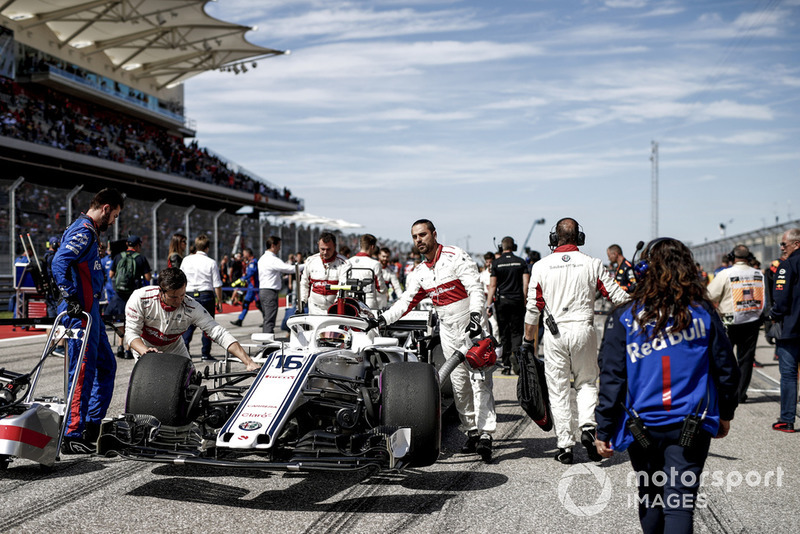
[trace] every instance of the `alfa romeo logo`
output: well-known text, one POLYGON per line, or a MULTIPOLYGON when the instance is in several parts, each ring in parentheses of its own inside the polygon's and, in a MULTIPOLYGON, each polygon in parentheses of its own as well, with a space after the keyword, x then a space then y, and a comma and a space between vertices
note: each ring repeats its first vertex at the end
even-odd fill
POLYGON ((587 517, 601 513, 607 506, 611 498, 613 489, 611 481, 604 470, 593 464, 576 464, 567 470, 559 480, 558 489, 558 498, 567 511, 576 516, 587 517), (601 488, 600 494, 594 503, 580 506, 575 503, 570 494, 570 488, 576 489, 587 484, 586 475, 593 476, 601 488))
POLYGON ((259 429, 263 425, 259 422, 255 421, 247 421, 240 424, 239 427, 241 430, 250 431, 259 429))
POLYGON ((561 258, 563 262, 569 262, 570 260, 570 256, 566 254, 561 257, 561 258))

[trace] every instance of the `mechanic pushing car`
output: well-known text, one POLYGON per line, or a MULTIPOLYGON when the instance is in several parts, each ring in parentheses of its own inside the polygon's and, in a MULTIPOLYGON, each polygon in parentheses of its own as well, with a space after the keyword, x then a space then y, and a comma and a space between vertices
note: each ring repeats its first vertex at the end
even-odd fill
POLYGON ((334 302, 336 298, 336 291, 330 289, 326 286, 339 284, 339 277, 344 273, 348 266, 346 258, 336 253, 336 236, 329 232, 323 232, 320 236, 318 242, 319 253, 312 255, 306 260, 300 286, 300 297, 301 303, 307 303, 309 314, 316 315, 327 314, 328 309, 334 302))
POLYGON ((235 338, 214 320, 204 307, 191 297, 186 295, 187 276, 180 269, 172 267, 163 270, 158 274, 159 285, 140 288, 132 294, 126 306, 126 320, 125 341, 131 349, 140 355, 150 352, 160 352, 177 354, 191 358, 182 337, 191 324, 202 330, 214 341, 243 362, 248 370, 255 370, 260 368, 247 354, 235 338))
POLYGON ((119 191, 107 188, 102 190, 93 197, 88 210, 67 228, 61 239, 62 245, 54 256, 52 266, 53 275, 63 299, 58 308, 59 313, 66 310, 64 325, 69 328, 80 328, 84 322, 84 311, 91 316, 91 328, 85 333, 89 338, 83 362, 78 362, 81 340, 75 339, 69 341, 69 384, 76 372, 80 373, 74 394, 74 400, 66 415, 67 419, 62 448, 64 454, 88 454, 94 451, 92 443, 98 437, 101 421, 105 416, 113 394, 116 364, 99 311, 99 299, 105 283, 104 273, 98 253, 98 234, 106 231, 119 215, 125 200, 119 191))
MULTIPOLYGON (((413 223, 411 233, 414 244, 426 260, 417 265, 407 278, 406 290, 401 298, 378 319, 380 325, 391 324, 410 311, 425 297, 431 298, 439 319, 441 342, 445 357, 449 358, 469 340, 483 334, 486 329, 485 299, 476 264, 464 250, 451 246, 445 246, 438 243, 436 230, 431 220, 421 219, 413 223)), ((497 426, 491 369, 484 371, 473 371, 462 363, 450 375, 454 393, 455 404, 463 427, 467 434, 467 440, 461 451, 465 453, 477 452, 485 462, 490 461, 492 452, 492 434, 497 426)))

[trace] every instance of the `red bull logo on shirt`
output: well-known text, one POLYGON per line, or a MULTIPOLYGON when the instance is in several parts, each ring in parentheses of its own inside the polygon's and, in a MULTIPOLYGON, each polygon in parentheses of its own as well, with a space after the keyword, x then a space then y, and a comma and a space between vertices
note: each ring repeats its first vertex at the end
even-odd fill
POLYGON ((692 323, 692 326, 680 332, 668 332, 665 337, 663 333, 657 336, 650 342, 639 343, 635 342, 626 345, 627 353, 632 363, 653 353, 681 343, 685 341, 690 341, 705 337, 707 335, 705 323, 699 318, 695 318, 692 323))

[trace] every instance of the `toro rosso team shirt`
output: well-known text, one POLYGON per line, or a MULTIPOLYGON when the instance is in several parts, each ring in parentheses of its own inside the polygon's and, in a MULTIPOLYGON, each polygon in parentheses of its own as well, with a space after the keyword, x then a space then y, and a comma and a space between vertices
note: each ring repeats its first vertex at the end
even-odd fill
POLYGON ((105 280, 104 272, 99 257, 97 233, 93 220, 83 213, 73 224, 69 226, 62 236, 61 245, 55 255, 52 266, 54 278, 63 298, 77 296, 85 310, 90 311, 95 301, 101 294, 105 280))
POLYGON ((738 402, 737 392, 740 372, 722 323, 716 311, 707 302, 690 307, 692 322, 684 331, 674 332, 670 331, 671 319, 666 330, 652 337, 654 324, 639 325, 637 318, 640 311, 629 304, 615 310, 606 322, 604 338, 599 353, 600 378, 599 397, 596 412, 598 440, 608 441, 610 437, 615 450, 625 450, 634 439, 624 426, 629 417, 622 404, 638 413, 646 426, 660 427, 681 424, 686 416, 708 410, 701 427, 713 436, 717 434, 720 419, 731 420, 738 402))

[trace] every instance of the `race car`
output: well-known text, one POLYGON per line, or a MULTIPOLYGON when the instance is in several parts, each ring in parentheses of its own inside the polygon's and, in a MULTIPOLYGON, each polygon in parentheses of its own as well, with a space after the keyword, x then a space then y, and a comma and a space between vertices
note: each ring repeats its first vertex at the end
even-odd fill
POLYGON ((294 315, 287 322, 291 335, 288 341, 274 341, 268 334, 255 361, 263 364, 259 372, 238 371, 233 361, 217 362, 212 369, 198 371, 190 360, 179 355, 156 353, 143 354, 132 371, 124 415, 103 423, 97 451, 145 461, 274 470, 340 470, 366 468, 401 469, 408 466, 425 467, 437 461, 441 440, 441 398, 438 374, 433 364, 421 361, 415 349, 399 346, 397 338, 382 336, 369 326, 375 324, 373 313, 359 300, 344 296, 351 286, 330 286, 341 294, 327 315, 294 315))

